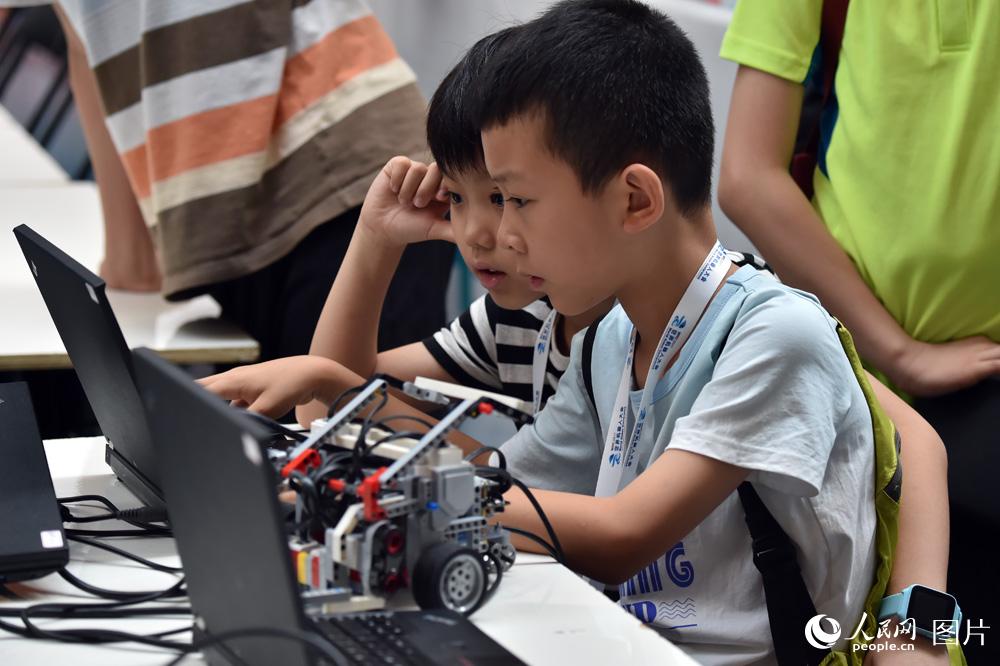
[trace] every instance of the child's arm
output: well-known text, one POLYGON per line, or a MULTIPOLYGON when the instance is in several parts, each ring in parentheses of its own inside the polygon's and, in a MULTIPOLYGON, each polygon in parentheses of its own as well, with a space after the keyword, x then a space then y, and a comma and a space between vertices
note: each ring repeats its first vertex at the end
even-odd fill
POLYGON ((726 133, 719 187, 719 202, 725 212, 762 252, 784 282, 818 295, 826 307, 846 324, 853 334, 859 352, 905 391, 915 395, 931 395, 956 390, 1000 371, 999 345, 982 336, 932 345, 914 340, 897 323, 864 282, 854 264, 830 233, 788 171, 802 102, 802 85, 742 65, 737 72, 726 133))
MULTIPOLYGON (((633 481, 613 497, 595 497, 552 491, 532 490, 543 508, 561 544, 569 567, 587 576, 608 584, 619 584, 681 540, 731 494, 748 475, 747 470, 687 451, 669 449, 633 481)), ((499 517, 500 523, 532 532, 548 540, 543 524, 525 495, 515 487, 505 495, 510 504, 499 517)))
POLYGON ((934 429, 912 408, 876 379, 869 375, 869 380, 882 407, 895 424, 901 435, 901 462, 903 470, 903 487, 900 504, 898 541, 893 570, 888 585, 887 594, 893 594, 912 584, 921 584, 941 590, 946 588, 949 547, 949 505, 947 479, 947 455, 942 441, 934 429))
MULTIPOLYGON (((233 405, 276 418, 297 406, 311 401, 324 406, 320 416, 325 416, 328 407, 342 395, 345 390, 362 385, 366 380, 336 362, 320 357, 296 356, 243 367, 199 380, 202 386, 223 398, 231 401, 233 405)), ((431 424, 436 423, 434 419, 392 394, 379 410, 375 420, 402 415, 409 416, 431 424)), ((446 438, 468 454, 482 447, 480 442, 454 429, 446 438)), ((426 430, 419 422, 407 420, 404 428, 422 432, 426 430)))
MULTIPOLYGON (((915 583, 941 590, 946 590, 950 532, 947 478, 947 455, 942 441, 935 431, 918 413, 870 374, 868 379, 885 412, 895 424, 901 436, 901 463, 903 467, 903 486, 899 515, 898 542, 886 595, 894 594, 915 583)), ((886 650, 868 658, 866 664, 880 663, 923 664, 948 663, 947 650, 941 646, 934 646, 930 640, 919 638, 914 651, 886 650)), ((878 641, 885 643, 900 643, 900 638, 886 637, 878 641)))
POLYGON ((328 393, 335 395, 356 384, 352 377, 367 377, 379 371, 410 381, 418 374, 449 381, 450 377, 420 342, 377 354, 377 334, 384 299, 403 252, 407 244, 429 240, 452 240, 451 226, 442 218, 447 207, 443 200, 446 195, 441 188, 441 174, 436 165, 427 166, 404 157, 395 157, 387 163, 370 186, 353 236, 317 325, 308 356, 300 356, 237 368, 201 381, 207 388, 229 399, 245 403, 253 410, 278 416, 295 406, 297 420, 303 425, 326 415, 328 405, 306 396, 328 393))
MULTIPOLYGON (((600 498, 542 490, 534 491, 561 541, 570 565, 605 582, 618 582, 618 576, 627 577, 652 560, 667 547, 680 540, 732 492, 747 475, 747 470, 693 453, 668 449, 652 466, 614 497, 600 498)), ((911 408, 872 377, 872 384, 881 403, 898 427, 903 438, 904 500, 901 506, 898 548, 887 594, 894 593, 916 582, 939 589, 945 589, 948 555, 947 463, 942 442, 930 426, 911 408)), ((512 503, 501 517, 501 522, 545 536, 543 525, 525 496, 514 488, 508 496, 512 503)))
POLYGON ((378 371, 394 371, 401 362, 405 367, 405 354, 394 353, 381 358, 376 349, 378 327, 384 299, 403 252, 408 244, 436 239, 453 240, 450 226, 442 217, 447 208, 439 170, 435 164, 427 166, 403 157, 394 157, 379 173, 366 196, 354 235, 326 302, 313 337, 309 353, 336 360, 359 375, 368 376, 378 371))
MULTIPOLYGON (((421 343, 415 343, 381 353, 377 352, 378 328, 385 296, 407 244, 435 239, 452 240, 451 227, 442 218, 447 206, 444 202, 446 195, 441 188, 441 173, 435 164, 427 166, 404 157, 395 157, 386 164, 369 189, 352 240, 327 299, 312 339, 310 355, 332 359, 363 378, 380 371, 408 381, 422 375, 451 381, 449 377, 421 343)), ((306 423, 325 415, 327 406, 315 400, 296 409, 297 421, 306 423)))

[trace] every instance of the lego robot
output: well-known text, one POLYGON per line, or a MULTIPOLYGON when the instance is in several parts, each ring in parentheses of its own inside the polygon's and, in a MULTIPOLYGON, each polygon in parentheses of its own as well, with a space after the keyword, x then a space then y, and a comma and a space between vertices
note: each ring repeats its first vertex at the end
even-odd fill
POLYGON ((522 423, 531 417, 487 397, 454 401, 411 384, 400 385, 408 394, 450 406, 448 413, 424 434, 396 432, 373 424, 373 415, 387 399, 390 385, 386 378, 375 378, 356 390, 354 397, 328 419, 315 422, 308 438, 275 462, 281 474, 297 492, 296 506, 297 530, 289 545, 304 598, 322 607, 322 613, 382 608, 398 589, 409 588, 420 608, 445 608, 466 614, 476 611, 516 559, 507 531, 488 520, 504 509, 503 493, 510 487, 500 479, 477 475, 484 470, 463 459, 462 451, 444 438, 467 418, 498 412, 522 423), (367 417, 359 423, 361 413, 374 406, 367 417))

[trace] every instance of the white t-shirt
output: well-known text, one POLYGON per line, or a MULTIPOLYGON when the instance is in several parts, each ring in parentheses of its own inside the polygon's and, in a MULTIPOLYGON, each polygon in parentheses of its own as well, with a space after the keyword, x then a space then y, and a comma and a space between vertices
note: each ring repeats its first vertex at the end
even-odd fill
MULTIPOLYGON (((805 583, 818 611, 836 619, 847 629, 856 626, 873 579, 875 562, 874 447, 870 411, 836 333, 834 321, 813 297, 780 284, 768 275, 747 267, 730 276, 683 348, 676 363, 657 385, 652 409, 656 444, 648 460, 640 462, 640 472, 668 447, 687 450, 751 470, 748 479, 794 543, 805 583)), ((652 622, 702 664, 740 664, 775 663, 760 574, 752 562, 751 542, 738 496, 734 492, 682 541, 621 586, 622 605, 646 622, 652 622)), ((627 350, 631 323, 619 307, 600 324, 591 356, 596 413, 585 391, 581 367, 581 336, 574 340, 570 363, 557 392, 532 426, 527 426, 503 447, 511 472, 531 486, 593 494, 609 419, 627 350)), ((632 392, 634 410, 642 391, 632 392)))

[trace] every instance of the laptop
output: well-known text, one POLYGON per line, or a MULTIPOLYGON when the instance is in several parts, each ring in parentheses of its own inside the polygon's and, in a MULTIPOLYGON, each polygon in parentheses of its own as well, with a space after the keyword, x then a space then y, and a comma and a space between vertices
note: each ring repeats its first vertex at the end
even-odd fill
POLYGON ((4 512, 3 527, 0 531, 0 583, 41 577, 62 568, 68 563, 69 552, 63 528, 63 523, 41 439, 35 419, 27 383, 0 383, 0 505, 4 512))
POLYGON ((130 353, 106 295, 105 282, 26 225, 20 225, 13 230, 54 323, 65 346, 98 423, 107 441, 105 458, 112 470, 131 492, 149 507, 164 507, 150 432, 134 381, 130 353))
POLYGON ((137 381, 154 437, 170 519, 184 569, 199 638, 241 635, 205 649, 205 656, 211 664, 302 665, 321 663, 316 650, 288 637, 308 633, 346 657, 343 663, 450 664, 520 664, 519 660, 461 616, 448 611, 385 611, 320 618, 308 616, 293 570, 276 489, 279 482, 265 452, 270 430, 196 384, 180 370, 148 349, 137 349, 133 355, 137 381))

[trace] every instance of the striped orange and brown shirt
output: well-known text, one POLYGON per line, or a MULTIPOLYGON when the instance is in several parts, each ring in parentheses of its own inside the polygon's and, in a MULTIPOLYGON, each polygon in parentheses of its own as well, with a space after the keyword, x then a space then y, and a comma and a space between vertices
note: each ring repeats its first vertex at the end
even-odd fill
POLYGON ((110 131, 148 224, 154 229, 163 264, 165 293, 173 298, 193 294, 208 285, 252 273, 284 256, 318 225, 359 204, 377 170, 394 154, 424 155, 424 100, 416 88, 414 72, 400 59, 391 41, 363 0, 62 0, 61 4, 81 38, 98 81, 110 131))

